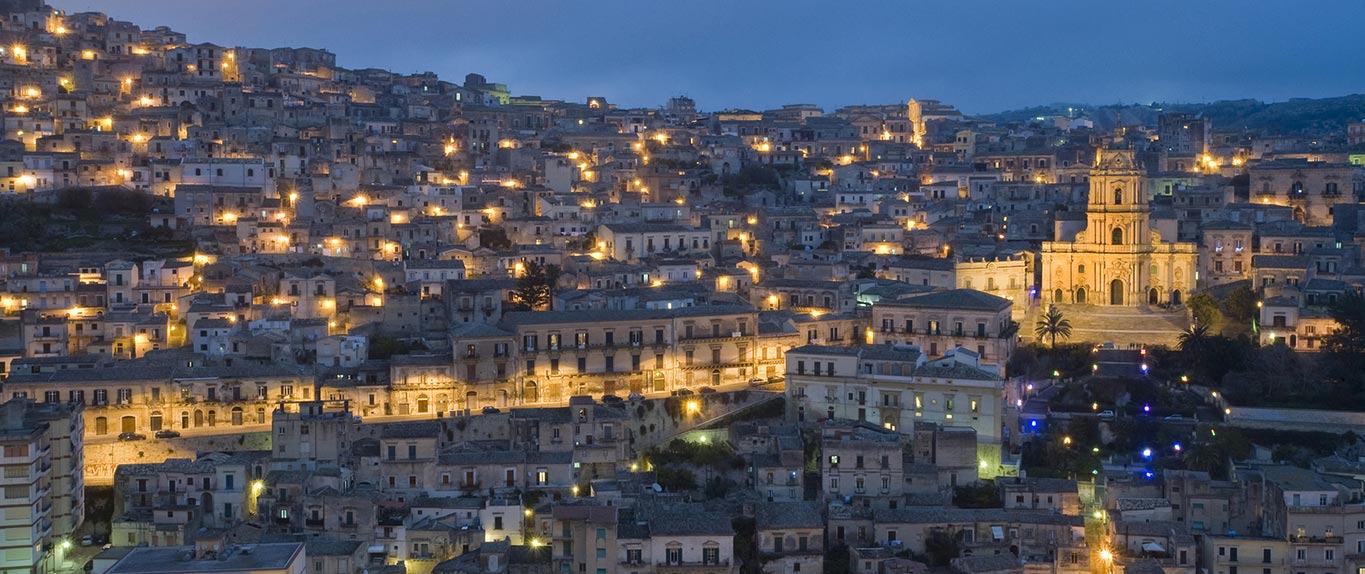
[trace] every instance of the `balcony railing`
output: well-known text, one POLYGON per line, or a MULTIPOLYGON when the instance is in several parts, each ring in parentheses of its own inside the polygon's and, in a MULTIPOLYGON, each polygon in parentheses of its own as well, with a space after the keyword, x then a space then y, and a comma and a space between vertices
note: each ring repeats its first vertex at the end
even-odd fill
POLYGON ((678 562, 670 561, 663 561, 656 564, 657 569, 666 571, 673 570, 706 569, 729 566, 729 560, 719 560, 715 561, 682 561, 678 562))

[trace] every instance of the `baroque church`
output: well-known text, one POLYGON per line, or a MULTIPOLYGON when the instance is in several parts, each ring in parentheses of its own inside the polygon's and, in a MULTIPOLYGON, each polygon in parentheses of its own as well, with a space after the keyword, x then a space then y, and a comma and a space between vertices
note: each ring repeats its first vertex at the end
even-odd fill
POLYGON ((1196 284, 1197 244, 1185 242, 1163 241, 1158 232, 1151 229, 1150 208, 1142 171, 1131 150, 1099 150, 1090 175, 1085 229, 1073 234, 1058 232, 1057 241, 1043 242, 1041 251, 1042 297, 1045 302, 1129 306, 1183 303, 1196 284))

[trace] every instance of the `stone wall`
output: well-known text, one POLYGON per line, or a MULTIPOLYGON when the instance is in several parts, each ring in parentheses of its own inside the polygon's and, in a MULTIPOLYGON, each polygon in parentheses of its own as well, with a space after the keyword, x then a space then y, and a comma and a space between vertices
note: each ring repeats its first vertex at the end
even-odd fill
POLYGON ((184 458, 193 459, 201 452, 224 451, 271 450, 271 435, 269 431, 261 432, 214 435, 190 436, 173 439, 152 439, 136 441, 85 444, 84 449, 85 484, 94 486, 112 485, 115 471, 119 464, 158 463, 171 458, 184 458))
POLYGON ((1232 406, 1226 420, 1231 425, 1250 428, 1266 428, 1283 430, 1343 433, 1349 431, 1358 431, 1365 426, 1365 413, 1355 412, 1302 409, 1240 407, 1232 406))

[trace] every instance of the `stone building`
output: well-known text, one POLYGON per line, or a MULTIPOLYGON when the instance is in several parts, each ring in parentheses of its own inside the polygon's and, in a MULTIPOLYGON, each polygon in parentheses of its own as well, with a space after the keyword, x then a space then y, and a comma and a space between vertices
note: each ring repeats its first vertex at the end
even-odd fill
POLYGON ((1166 303, 1179 304, 1195 287, 1198 254, 1196 244, 1165 241, 1151 227, 1151 210, 1143 191, 1143 174, 1131 150, 1101 150, 1091 171, 1085 230, 1073 233, 1058 229, 1057 241, 1044 242, 1042 248, 1042 295, 1047 302, 1131 306, 1166 303))

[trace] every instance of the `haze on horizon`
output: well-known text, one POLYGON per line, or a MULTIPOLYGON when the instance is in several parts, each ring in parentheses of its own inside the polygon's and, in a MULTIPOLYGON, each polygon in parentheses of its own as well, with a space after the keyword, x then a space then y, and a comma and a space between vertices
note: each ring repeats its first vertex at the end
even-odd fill
POLYGON ((1361 91, 1365 78, 1354 30, 1365 18, 1365 2, 1325 0, 1306 8, 1287 2, 1155 0, 1144 2, 957 0, 930 3, 900 0, 869 0, 850 10, 847 4, 809 0, 642 2, 606 0, 590 5, 560 0, 523 0, 515 4, 438 0, 379 2, 372 0, 236 0, 227 3, 174 0, 48 0, 67 12, 101 11, 147 28, 164 25, 188 34, 190 41, 253 47, 308 46, 333 50, 343 68, 386 68, 401 73, 431 71, 454 83, 473 72, 509 86, 514 94, 577 101, 596 95, 623 106, 656 107, 675 95, 690 95, 701 109, 743 108, 766 109, 789 103, 815 103, 827 109, 853 104, 885 104, 913 98, 940 99, 970 113, 987 113, 1056 102, 1191 102, 1249 98, 1276 101, 1297 97, 1332 97, 1361 91))

